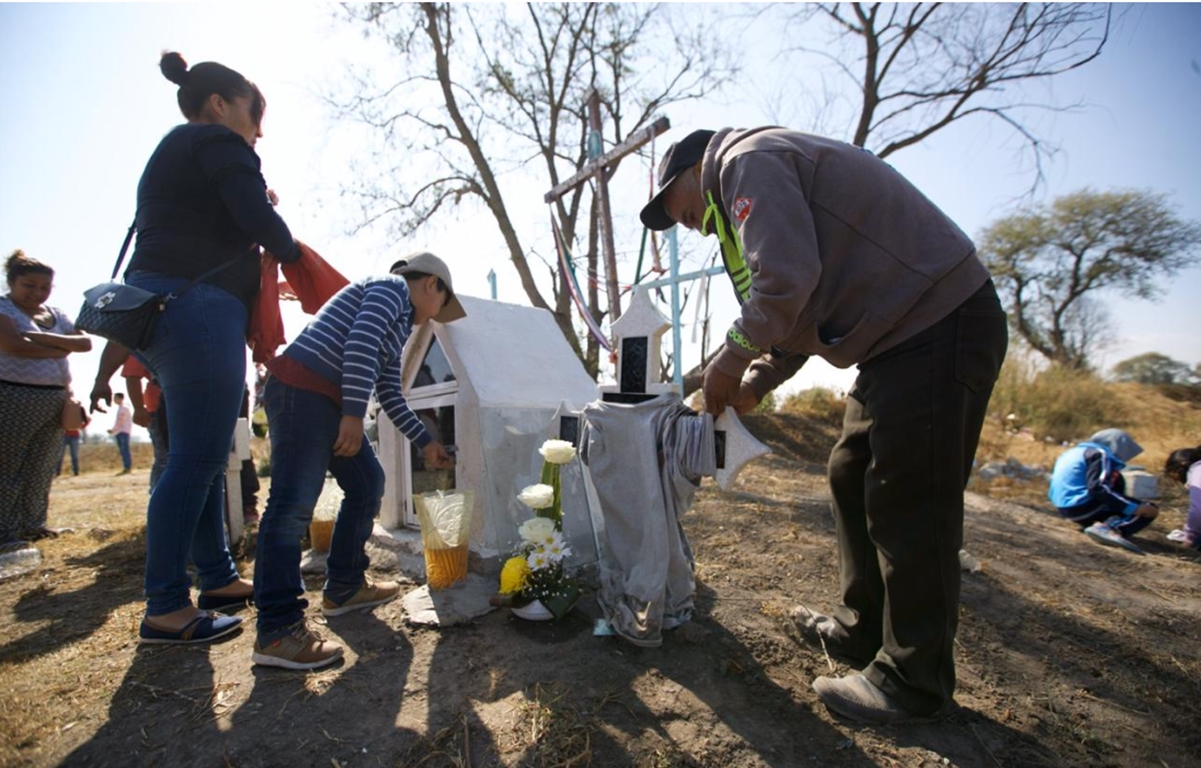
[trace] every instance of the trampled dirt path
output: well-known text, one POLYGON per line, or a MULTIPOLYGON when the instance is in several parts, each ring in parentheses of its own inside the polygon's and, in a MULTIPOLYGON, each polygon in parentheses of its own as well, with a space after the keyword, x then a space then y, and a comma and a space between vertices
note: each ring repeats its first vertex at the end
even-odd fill
POLYGON ((252 631, 207 649, 137 648, 145 473, 120 479, 90 474, 55 486, 55 524, 76 525, 78 532, 44 544, 44 564, 28 575, 0 584, 0 765, 207 766, 716 766, 1187 766, 1201 764, 1201 559, 1162 542, 1168 519, 1140 539, 1150 554, 1142 558, 1095 545, 1033 503, 1021 505, 970 494, 965 546, 983 568, 964 575, 957 709, 940 723, 863 729, 829 716, 809 687, 813 677, 830 671, 822 651, 795 642, 783 616, 795 602, 826 609, 836 601, 836 558, 823 467, 832 429, 785 417, 757 417, 751 424, 777 451, 748 470, 728 495, 707 482, 684 522, 697 556, 699 585, 695 620, 652 650, 591 636, 592 601, 559 625, 527 624, 498 609, 470 626, 435 631, 407 626, 399 603, 330 621, 326 630, 347 646, 346 661, 328 672, 306 675, 251 667, 252 631))

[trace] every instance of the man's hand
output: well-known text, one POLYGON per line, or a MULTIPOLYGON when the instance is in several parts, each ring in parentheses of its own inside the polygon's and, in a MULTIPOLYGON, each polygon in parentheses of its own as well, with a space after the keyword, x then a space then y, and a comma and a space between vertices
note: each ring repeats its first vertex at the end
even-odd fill
POLYGON ((736 405, 744 400, 741 396, 741 380, 723 373, 711 364, 703 373, 703 397, 705 411, 717 417, 724 412, 727 405, 736 405))
POLYGON ((108 413, 104 408, 100 407, 99 403, 102 401, 111 407, 112 401, 112 390, 107 380, 103 381, 97 378, 90 394, 90 412, 108 413))
POLYGON ((727 404, 734 408, 737 414, 741 416, 753 410, 758 406, 760 399, 753 388, 749 384, 742 382, 736 397, 727 404))
POLYGON ((345 415, 341 418, 338 436, 333 446, 334 456, 349 457, 356 456, 362 446, 364 431, 364 422, 362 418, 345 415))
POLYGON ((443 445, 435 440, 426 445, 423 449, 426 468, 439 469, 454 467, 454 458, 448 453, 443 445))
POLYGON ((150 425, 152 415, 145 407, 135 407, 132 417, 132 422, 147 429, 150 425))
POLYGON ((1155 519, 1159 513, 1159 509, 1156 504, 1149 502, 1143 502, 1135 511, 1135 516, 1144 518, 1155 519))

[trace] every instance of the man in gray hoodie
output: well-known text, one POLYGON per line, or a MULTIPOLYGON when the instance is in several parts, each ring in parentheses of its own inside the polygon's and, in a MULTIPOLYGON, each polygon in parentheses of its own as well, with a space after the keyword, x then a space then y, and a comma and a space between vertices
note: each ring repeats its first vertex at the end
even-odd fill
POLYGON ((953 645, 957 625, 964 494, 987 406, 1007 345, 1007 324, 988 273, 969 238, 910 182, 866 150, 822 137, 771 127, 746 130, 696 131, 668 149, 659 168, 660 191, 640 212, 647 228, 663 231, 677 223, 719 239, 725 265, 742 306, 703 378, 705 410, 718 415, 728 405, 745 413, 816 354, 839 367, 860 366, 848 399, 842 434, 828 462, 840 559, 842 602, 827 618, 802 608, 802 629, 863 669, 844 678, 818 677, 813 687, 830 710, 865 723, 892 723, 935 715, 951 701, 955 683, 953 645))

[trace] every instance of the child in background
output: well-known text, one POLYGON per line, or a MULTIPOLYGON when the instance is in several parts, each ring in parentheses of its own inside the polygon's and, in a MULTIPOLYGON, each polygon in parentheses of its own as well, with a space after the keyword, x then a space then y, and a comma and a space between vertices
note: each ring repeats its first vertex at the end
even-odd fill
POLYGON ((343 649, 312 632, 305 622, 300 541, 308 527, 328 469, 344 493, 331 541, 322 606, 324 616, 335 616, 385 603, 397 597, 400 586, 392 582, 374 583, 365 576, 369 561, 365 549, 384 490, 384 474, 364 433, 364 417, 373 388, 382 409, 406 438, 423 451, 427 464, 442 467, 453 464, 444 447, 433 439, 405 401, 401 390, 400 355, 414 325, 433 319, 446 323, 466 315, 453 292, 449 270, 441 258, 420 252, 394 264, 388 276, 360 280, 339 291, 280 356, 269 362, 264 394, 272 459, 270 493, 259 527, 254 584, 258 637, 251 657, 254 663, 299 670, 316 669, 338 661, 343 649))
POLYGON ((1069 449, 1057 459, 1052 475, 1048 496, 1063 517, 1078 524, 1086 535, 1102 544, 1121 547, 1141 555, 1141 549, 1128 538, 1149 525, 1159 512, 1154 504, 1126 496, 1124 480, 1120 472, 1130 460, 1142 452, 1142 448, 1124 430, 1108 429, 1098 432, 1087 440, 1069 449))
POLYGON ((1187 486, 1189 498, 1189 509, 1185 525, 1182 529, 1176 529, 1167 534, 1167 539, 1201 551, 1201 445, 1194 448, 1183 448, 1172 452, 1165 463, 1164 475, 1187 486))

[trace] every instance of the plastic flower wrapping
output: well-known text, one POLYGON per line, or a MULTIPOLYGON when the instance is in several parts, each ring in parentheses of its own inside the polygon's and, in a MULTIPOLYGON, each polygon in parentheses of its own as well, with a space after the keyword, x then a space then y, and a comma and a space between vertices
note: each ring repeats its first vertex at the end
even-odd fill
POLYGON ((560 481, 560 466, 573 461, 577 452, 570 442, 561 440, 546 440, 538 451, 544 458, 541 482, 524 488, 516 495, 519 501, 534 512, 535 516, 522 523, 518 530, 520 541, 513 554, 502 566, 499 594, 510 596, 514 604, 523 605, 538 599, 558 620, 569 611, 580 595, 579 587, 565 574, 565 560, 572 552, 563 535, 560 481))

